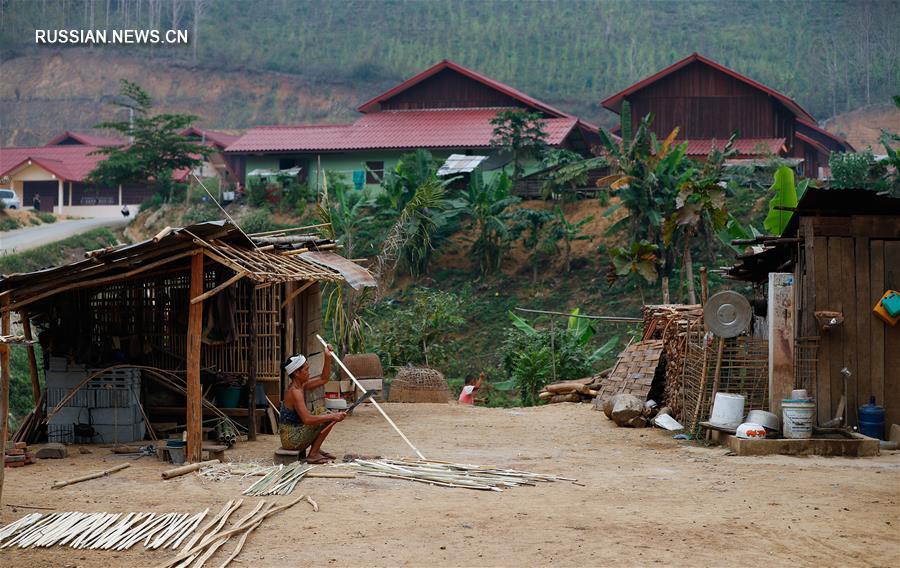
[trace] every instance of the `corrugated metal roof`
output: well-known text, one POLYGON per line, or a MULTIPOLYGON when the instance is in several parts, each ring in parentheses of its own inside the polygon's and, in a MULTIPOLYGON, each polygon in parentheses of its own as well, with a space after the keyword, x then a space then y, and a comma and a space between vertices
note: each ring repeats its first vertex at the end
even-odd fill
POLYGON ((469 173, 473 171, 483 162, 487 159, 488 156, 455 154, 451 154, 438 170, 437 173, 438 176, 444 176, 461 173, 469 173))
MULTIPOLYGON (((325 151, 338 151, 386 149, 445 148, 461 148, 490 147, 494 128, 490 122, 502 108, 469 108, 455 109, 387 111, 367 114, 351 125, 312 125, 265 127, 252 129, 225 150, 228 152, 325 151)), ((548 144, 560 145, 578 123, 578 118, 545 118, 548 144)))
POLYGON ((89 172, 93 170, 99 162, 106 158, 102 155, 90 155, 100 149, 96 146, 80 145, 64 145, 62 146, 25 147, 12 147, 0 148, 0 177, 5 176, 15 170, 28 165, 29 160, 39 165, 64 181, 83 181, 89 172))
MULTIPOLYGON (((744 139, 737 139, 734 144, 739 156, 753 156, 776 155, 781 153, 785 145, 786 140, 783 138, 748 138, 744 139)), ((714 146, 721 151, 723 149, 728 140, 706 139, 690 139, 688 143, 686 154, 692 156, 707 156, 714 146)))
POLYGON ((59 145, 68 138, 75 140, 82 145, 99 147, 106 146, 123 146, 127 141, 118 138, 101 136, 70 131, 65 131, 47 143, 46 146, 52 146, 59 145))

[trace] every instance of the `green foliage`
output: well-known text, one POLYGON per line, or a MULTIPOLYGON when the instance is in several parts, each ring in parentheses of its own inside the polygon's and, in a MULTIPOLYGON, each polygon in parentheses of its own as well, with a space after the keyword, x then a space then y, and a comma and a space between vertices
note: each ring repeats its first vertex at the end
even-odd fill
POLYGON ((495 177, 489 182, 485 182, 480 172, 476 170, 471 176, 467 191, 463 196, 463 210, 470 220, 472 245, 470 251, 483 277, 499 271, 504 256, 509 248, 513 234, 508 223, 512 217, 511 206, 520 202, 519 198, 511 195, 512 181, 503 173, 495 177))
POLYGON ((17 219, 7 215, 3 215, 0 219, 0 232, 12 231, 19 228, 20 224, 17 219))
POLYGON ((281 228, 278 224, 274 222, 271 212, 266 209, 254 209, 242 217, 239 221, 239 225, 245 232, 249 234, 269 231, 281 228))
POLYGON ((546 124, 540 113, 529 112, 522 109, 500 111, 490 122, 493 128, 492 146, 511 152, 513 165, 512 179, 517 180, 521 177, 523 172, 522 161, 528 158, 539 158, 547 147, 547 139, 546 124))
POLYGON ((627 147, 633 139, 633 132, 631 106, 629 101, 627 99, 622 102, 619 118, 620 132, 622 139, 622 144, 627 147))
POLYGON ((32 214, 36 217, 43 223, 48 224, 53 223, 57 221, 57 219, 55 215, 49 212, 41 211, 32 211, 32 214))
POLYGON ((419 365, 430 365, 441 369, 457 354, 447 349, 447 336, 460 330, 465 322, 463 299, 456 293, 425 288, 416 288, 408 293, 371 309, 373 324, 365 333, 367 347, 380 356, 383 366, 398 367, 408 364, 419 365))
POLYGON ((557 251, 558 233, 552 230, 552 223, 555 218, 554 214, 548 211, 521 207, 513 210, 511 217, 512 223, 510 236, 515 239, 521 237, 523 247, 529 254, 529 264, 532 270, 532 282, 537 283, 539 268, 552 260, 557 251))
POLYGON ((116 244, 117 240, 114 234, 108 228, 99 228, 51 244, 45 245, 20 253, 0 256, 0 274, 8 274, 34 271, 64 263, 83 259, 83 252, 107 247, 116 244))
POLYGON ((565 216, 560 206, 558 204, 555 209, 556 216, 551 230, 552 234, 555 238, 563 243, 563 266, 566 273, 571 272, 571 246, 574 241, 585 240, 592 240, 596 235, 584 234, 584 227, 594 219, 593 215, 587 217, 576 223, 571 223, 565 216))
POLYGON ((607 275, 607 279, 611 284, 619 277, 627 277, 633 274, 639 276, 650 284, 657 280, 657 265, 659 261, 657 254, 659 246, 643 240, 631 244, 627 247, 618 247, 610 249, 612 269, 607 275))
POLYGON ((764 227, 769 234, 780 236, 787 226, 793 214, 791 211, 786 211, 781 208, 793 208, 797 206, 798 200, 798 192, 794 182, 794 172, 790 168, 782 167, 775 172, 774 182, 770 189, 774 194, 769 204, 769 213, 765 220, 764 227))
MULTIPOLYGON (((613 337, 603 346, 592 353, 587 345, 596 332, 589 319, 569 317, 565 327, 551 325, 549 329, 538 329, 516 314, 508 312, 512 325, 501 348, 504 369, 517 388, 523 405, 531 406, 539 403, 538 393, 548 383, 582 378, 593 373, 593 364, 611 351, 619 341, 618 337, 613 337)), ((577 308, 572 315, 579 314, 577 308)))
POLYGON ((153 113, 153 101, 147 92, 135 83, 121 79, 120 99, 113 104, 121 110, 127 110, 133 115, 133 119, 99 123, 96 128, 111 129, 132 140, 129 145, 102 148, 96 152, 106 156, 88 175, 88 182, 105 187, 115 187, 121 184, 152 183, 160 193, 168 194, 170 200, 174 199, 174 184, 171 177, 175 170, 192 169, 202 164, 202 158, 209 156, 209 149, 179 134, 199 118, 192 115, 169 113, 153 113))
MULTIPOLYGON (((26 414, 33 409, 35 402, 32 396, 31 377, 26 348, 14 347, 10 350, 10 382, 9 405, 11 418, 9 431, 14 432, 26 414)), ((39 364, 38 374, 40 382, 43 373, 39 366, 42 359, 41 348, 36 343, 35 347, 36 357, 39 364)))
POLYGON ((159 193, 155 193, 141 203, 139 208, 139 212, 143 212, 149 210, 156 210, 165 203, 165 197, 159 193))
POLYGON ((862 152, 852 153, 840 153, 832 152, 829 159, 832 178, 829 186, 836 189, 873 189, 886 171, 883 164, 879 163, 870 149, 862 152))
MULTIPOLYGON (((216 207, 212 205, 201 205, 199 204, 187 209, 182 216, 182 224, 187 225, 219 220, 224 217, 223 213, 216 207)), ((246 229, 243 225, 242 219, 242 228, 246 229)), ((250 214, 255 213, 255 211, 250 214)))
MULTIPOLYGON (((546 179, 541 189, 543 199, 550 199, 565 189, 574 189, 587 186, 588 174, 593 170, 601 169, 609 166, 606 157, 595 157, 584 159, 573 151, 561 150, 566 153, 561 156, 550 153, 549 158, 545 156, 544 165, 550 169, 546 173, 546 179)), ((604 192, 599 193, 604 196, 609 195, 604 192)))

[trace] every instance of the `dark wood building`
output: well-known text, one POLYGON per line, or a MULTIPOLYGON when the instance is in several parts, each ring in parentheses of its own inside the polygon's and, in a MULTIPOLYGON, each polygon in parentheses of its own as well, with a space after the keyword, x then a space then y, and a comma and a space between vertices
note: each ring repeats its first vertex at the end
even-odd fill
POLYGON ((845 389, 842 368, 850 372, 846 380, 846 403, 850 425, 858 424, 857 408, 867 403, 871 395, 886 409, 886 424, 900 423, 900 324, 892 326, 873 313, 873 309, 887 290, 900 290, 900 200, 880 195, 873 191, 810 188, 803 196, 789 225, 779 241, 771 241, 762 252, 741 258, 729 273, 735 279, 764 283, 769 272, 793 272, 796 313, 795 341, 797 345, 816 343, 817 348, 806 361, 795 361, 795 366, 808 365, 808 369, 796 375, 806 377, 803 387, 811 389, 817 400, 819 424, 834 417, 845 389))
POLYGON ((654 113, 653 131, 660 137, 667 136, 674 128, 679 128, 678 139, 690 141, 689 154, 700 156, 707 154, 714 144, 721 146, 737 130, 741 144, 739 150, 741 157, 763 157, 773 153, 786 157, 801 158, 800 173, 807 177, 821 177, 819 168, 826 167, 829 151, 853 151, 847 142, 817 126, 815 119, 794 100, 723 65, 695 53, 602 101, 603 106, 619 114, 625 101, 630 104, 632 126, 636 127, 643 116, 654 113))

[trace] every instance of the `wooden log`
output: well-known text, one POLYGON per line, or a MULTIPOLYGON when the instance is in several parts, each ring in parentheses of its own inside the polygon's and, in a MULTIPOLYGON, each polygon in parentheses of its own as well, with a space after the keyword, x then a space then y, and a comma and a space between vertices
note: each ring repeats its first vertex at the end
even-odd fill
MULTIPOLYGON (((186 459, 191 462, 200 462, 202 453, 202 393, 200 381, 201 347, 201 333, 203 306, 202 302, 190 304, 188 318, 187 345, 187 389, 186 412, 187 436, 186 459)), ((190 298, 199 297, 203 292, 204 268, 204 255, 198 250, 191 258, 190 298)), ((251 416, 251 422, 256 418, 251 416)))
POLYGON ((128 462, 102 471, 82 476, 65 481, 59 482, 51 486, 51 489, 55 489, 101 477, 123 470, 131 466, 128 462))
POLYGON ((220 463, 221 462, 217 459, 189 464, 165 471, 161 473, 162 478, 167 480, 196 471, 204 467, 220 463))
POLYGON ((247 276, 247 272, 238 272, 223 283, 210 290, 191 299, 191 304, 201 302, 215 295, 247 276))

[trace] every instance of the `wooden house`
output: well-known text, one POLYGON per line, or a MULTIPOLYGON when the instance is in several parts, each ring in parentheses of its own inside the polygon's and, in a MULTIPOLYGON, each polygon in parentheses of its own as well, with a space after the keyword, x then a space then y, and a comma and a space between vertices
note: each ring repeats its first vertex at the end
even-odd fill
MULTIPOLYGON (((299 168, 299 180, 317 188, 317 171, 330 171, 342 174, 359 189, 367 185, 377 185, 385 171, 395 167, 400 156, 420 148, 430 150, 437 160, 444 160, 451 154, 495 154, 497 149, 492 148, 493 127, 490 122, 502 110, 523 109, 543 117, 549 146, 573 150, 587 157, 598 142, 597 127, 509 86, 449 60, 444 60, 364 103, 357 109, 362 115, 353 123, 286 126, 269 126, 252 128, 226 149, 226 156, 233 169, 243 181, 253 172, 269 172, 299 168)), ((497 155, 481 168, 488 173, 499 170, 511 160, 497 155)))
POLYGON ((885 407, 887 424, 900 423, 900 326, 891 326, 872 312, 886 290, 900 290, 900 200, 880 195, 872 191, 810 188, 802 197, 784 234, 778 238, 765 237, 763 250, 743 256, 729 271, 730 277, 762 284, 771 272, 793 272, 795 318, 794 340, 796 345, 815 343, 818 349, 794 362, 798 377, 805 375, 802 387, 811 389, 817 400, 819 424, 835 417, 842 396, 846 395, 846 407, 850 425, 857 425, 857 408, 874 395, 878 404, 885 407))
MULTIPOLYGON (((34 326, 47 361, 55 357, 69 374, 77 370, 80 377, 92 369, 134 368, 150 381, 175 376, 186 392, 165 398, 159 385, 172 387, 171 381, 154 382, 154 389, 144 380, 141 413, 151 420, 174 419, 187 426, 189 458, 195 461, 200 457, 201 418, 213 410, 206 398, 213 384, 229 377, 247 381, 247 406, 223 411, 229 416, 246 418, 251 439, 255 438, 256 424, 266 409, 256 405, 257 381, 276 406, 285 388, 281 363, 296 352, 308 354, 322 350, 315 338, 321 323, 320 283, 347 281, 355 287, 375 285, 368 271, 328 250, 335 245, 324 243, 314 230, 277 232, 248 236, 229 222, 210 222, 165 231, 144 242, 93 251, 82 261, 30 273, 8 275, 0 279, 0 309, 3 335, 10 334, 10 315, 16 313, 29 337, 34 326)), ((40 390, 36 365, 32 357, 32 378, 36 399, 40 390)))
POLYGON ((737 146, 740 158, 763 158, 774 155, 801 159, 798 172, 806 177, 822 178, 826 173, 830 151, 853 151, 852 147, 843 139, 818 127, 814 118, 791 98, 697 53, 693 54, 605 99, 600 104, 618 114, 626 101, 630 104, 632 127, 650 112, 654 114, 653 131, 660 137, 666 137, 674 128, 679 128, 678 139, 688 141, 688 155, 699 158, 707 155, 714 145, 721 148, 735 130, 739 135, 737 146))

